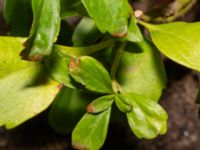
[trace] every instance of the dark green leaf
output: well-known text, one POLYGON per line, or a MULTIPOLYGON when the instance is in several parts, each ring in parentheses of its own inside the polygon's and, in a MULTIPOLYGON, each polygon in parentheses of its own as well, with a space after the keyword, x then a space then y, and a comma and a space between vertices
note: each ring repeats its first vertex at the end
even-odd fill
POLYGON ((10 34, 14 36, 28 36, 32 21, 33 16, 31 6, 31 0, 3 0, 4 6, 3 14, 4 12, 4 17, 7 23, 11 26, 11 30, 10 34))
POLYGON ((25 44, 25 49, 22 53, 23 58, 26 59, 35 61, 40 60, 45 56, 51 54, 53 43, 56 41, 60 26, 60 0, 32 0, 32 4, 34 15, 34 19, 30 34, 28 40, 25 44))
POLYGON ((152 39, 154 43, 161 52, 168 57, 174 61, 180 64, 195 70, 200 71, 200 58, 199 60, 200 52, 200 39, 199 41, 200 34, 199 29, 200 31, 200 24, 199 22, 193 23, 177 22, 173 22, 175 23, 171 23, 162 25, 153 25, 145 23, 140 23, 142 24, 149 29, 151 36, 152 39))
POLYGON ((83 114, 85 113, 85 109, 88 102, 88 98, 89 99, 91 98, 85 93, 75 90, 69 88, 63 87, 62 89, 56 98, 51 108, 49 116, 49 120, 51 125, 57 132, 65 134, 71 132, 71 131, 75 126, 78 122, 83 114))
POLYGON ((72 144, 75 149, 82 150, 84 149, 89 150, 97 150, 101 148, 101 147, 104 143, 107 133, 109 122, 111 110, 111 108, 110 108, 98 114, 88 114, 90 113, 85 114, 75 128, 72 134, 72 144))
POLYGON ((132 108, 132 103, 130 103, 130 100, 128 98, 121 94, 116 94, 115 97, 115 102, 119 110, 125 113, 128 113, 132 111, 133 107, 132 108))
POLYGON ((61 12, 60 11, 61 18, 65 18, 65 17, 77 15, 76 8, 81 4, 81 0, 60 0, 61 12))
POLYGON ((106 110, 111 107, 112 104, 114 100, 114 95, 106 95, 108 96, 103 96, 95 100, 87 106, 87 112, 90 113, 100 113, 106 110))
POLYGON ((128 4, 128 0, 100 0, 96 1, 92 0, 82 0, 83 3, 90 16, 93 18, 97 26, 100 30, 102 33, 108 32, 115 36, 120 37, 124 36, 127 34, 128 30, 128 19, 133 12, 133 11, 129 3, 128 4))
POLYGON ((0 64, 0 126, 4 125, 8 128, 12 128, 35 116, 39 113, 46 109, 52 102, 59 90, 58 83, 53 81, 49 79, 45 76, 43 66, 37 63, 31 63, 20 59, 19 55, 18 55, 22 47, 20 42, 24 42, 22 38, 0 37, 0 55, 1 59, 0 64))
POLYGON ((85 86, 87 89, 100 93, 113 93, 113 91, 110 77, 107 71, 102 64, 95 59, 91 57, 87 56, 82 56, 84 57, 76 58, 71 58, 69 68, 71 76, 78 82, 85 86))
POLYGON ((80 22, 76 28, 73 35, 72 40, 74 44, 74 46, 83 46, 92 44, 96 42, 101 35, 100 31, 97 28, 93 20, 87 17, 84 17, 80 22))
POLYGON ((132 112, 128 113, 127 114, 128 121, 130 126, 132 130, 138 138, 142 138, 149 139, 155 138, 157 135, 161 135, 166 133, 167 129, 167 114, 163 108, 158 104, 152 100, 136 94, 130 93, 128 94, 123 94, 122 96, 126 97, 132 104, 133 108, 132 112))
POLYGON ((140 94, 150 98, 156 101, 158 100, 162 92, 163 88, 167 87, 166 86, 166 76, 162 61, 159 55, 157 50, 148 40, 144 39, 144 41, 140 43, 129 43, 125 49, 117 74, 117 77, 118 81, 122 87, 123 90, 127 92, 132 92, 140 94))

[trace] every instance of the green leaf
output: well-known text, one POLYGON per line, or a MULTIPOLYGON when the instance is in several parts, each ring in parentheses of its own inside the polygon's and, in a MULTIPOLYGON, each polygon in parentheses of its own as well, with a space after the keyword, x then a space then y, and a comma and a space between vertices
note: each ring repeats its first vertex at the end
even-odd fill
POLYGON ((72 40, 74 44, 74 46, 83 46, 92 44, 96 42, 102 34, 100 32, 97 28, 94 21, 91 19, 87 17, 84 17, 77 26, 73 34, 72 40))
POLYGON ((95 59, 91 57, 87 56, 83 56, 79 58, 71 58, 69 66, 70 73, 73 78, 78 82, 85 86, 88 89, 95 92, 102 93, 113 93, 112 85, 110 77, 107 71, 102 64, 95 59))
POLYGON ((22 53, 22 57, 25 59, 36 61, 41 60, 44 56, 49 55, 51 54, 53 43, 56 41, 60 26, 60 0, 32 0, 32 4, 34 15, 33 25, 32 26, 29 38, 25 45, 25 49, 22 53))
POLYGON ((4 125, 8 128, 12 128, 35 116, 39 113, 46 109, 52 102, 56 95, 59 90, 58 85, 60 84, 49 79, 45 76, 43 66, 37 63, 32 63, 21 60, 18 54, 20 53, 21 47, 22 38, 0 37, 0 55, 1 59, 0 64, 0 73, 1 71, 0 78, 0 126, 4 125))
POLYGON ((126 97, 132 104, 133 108, 132 112, 128 113, 127 114, 128 121, 130 126, 132 130, 138 138, 152 139, 159 135, 165 134, 167 130, 167 114, 163 108, 158 104, 152 100, 144 97, 137 94, 131 93, 127 94, 123 94, 122 96, 126 97))
POLYGON ((60 12, 61 18, 64 18, 69 16, 73 16, 77 14, 76 9, 81 3, 81 1, 79 0, 60 0, 61 11, 60 12))
POLYGON ((148 97, 156 101, 159 99, 163 89, 166 87, 166 76, 165 71, 162 60, 161 59, 157 50, 147 39, 144 39, 144 41, 139 43, 129 43, 125 49, 124 53, 119 66, 117 74, 117 79, 119 83, 124 91, 133 93, 137 93, 146 97, 148 97))
POLYGON ((168 57, 174 61, 180 64, 195 70, 200 71, 200 58, 199 60, 200 52, 200 39, 199 41, 200 34, 199 32, 200 28, 200 24, 199 22, 193 23, 177 22, 161 25, 153 25, 145 23, 140 23, 142 24, 149 29, 151 36, 152 39, 154 43, 161 52, 168 57))
POLYGON ((4 4, 3 13, 5 19, 8 24, 10 25, 11 29, 10 35, 17 36, 28 36, 30 28, 31 28, 32 18, 33 14, 32 13, 31 4, 31 0, 4 0, 3 3, 4 4))
POLYGON ((18 57, 19 53, 19 51, 23 48, 22 45, 22 43, 26 40, 23 38, 12 37, 0 36, 0 78, 6 75, 19 70, 27 67, 30 63, 29 63, 26 61, 22 61, 20 57, 18 57), (15 56, 17 57, 14 57, 15 56))
POLYGON ((142 42, 143 38, 142 34, 141 33, 139 28, 136 23, 137 23, 137 21, 135 17, 133 16, 132 16, 130 21, 128 29, 128 33, 126 37, 125 37, 121 39, 127 40, 131 42, 142 42))
POLYGON ((116 94, 115 97, 115 102, 119 110, 125 113, 127 113, 131 112, 133 108, 132 104, 131 104, 129 99, 126 99, 128 98, 121 94, 116 94))
POLYGON ((91 150, 97 150, 101 148, 101 147, 104 143, 107 133, 109 122, 111 110, 111 108, 110 108, 98 114, 92 114, 86 113, 82 118, 75 128, 72 134, 72 144, 75 149, 80 149, 80 150, 84 149, 91 150))
POLYGON ((129 3, 128 4, 128 0, 100 0, 96 1, 92 0, 82 0, 82 2, 89 14, 94 20, 97 26, 100 30, 102 33, 108 32, 115 36, 120 37, 124 36, 127 34, 128 30, 128 19, 133 12, 133 11, 129 3))
POLYGON ((96 113, 100 113, 108 109, 109 108, 110 108, 113 103, 114 99, 114 95, 106 95, 108 96, 103 96, 97 99, 90 103, 87 107, 87 112, 90 113, 94 113, 92 114, 96 113))
POLYGON ((64 87, 62 89, 56 98, 51 108, 49 116, 49 120, 52 127, 59 133, 67 134, 68 133, 73 129, 80 119, 83 114, 85 113, 85 109, 88 103, 88 98, 89 100, 91 99, 87 94, 80 91, 64 87))
POLYGON ((59 51, 56 51, 54 50, 51 55, 52 56, 47 57, 44 62, 46 62, 45 63, 49 76, 56 81, 60 83, 65 85, 66 86, 71 88, 75 88, 74 84, 72 83, 72 79, 71 79, 68 67, 70 61, 70 57, 66 55, 59 51))

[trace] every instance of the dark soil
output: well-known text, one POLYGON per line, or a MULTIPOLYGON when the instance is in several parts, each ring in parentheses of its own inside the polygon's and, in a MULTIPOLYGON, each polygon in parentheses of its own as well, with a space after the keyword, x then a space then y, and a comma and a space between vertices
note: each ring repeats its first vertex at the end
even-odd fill
MULTIPOLYGON (((193 71, 191 71, 172 62, 166 59, 165 65, 167 70, 168 78, 168 87, 163 93, 160 103, 165 108, 168 113, 169 117, 168 126, 168 132, 164 135, 157 138, 153 140, 138 140, 133 134, 130 130, 127 124, 128 123, 120 122, 111 123, 108 136, 105 144, 102 150, 200 150, 200 121, 198 117, 198 107, 195 103, 195 98, 198 91, 200 75, 193 71)), ((0 150, 71 150, 70 139, 70 135, 65 135, 65 136, 57 134, 51 127, 49 127, 47 118, 48 110, 47 111, 16 128, 12 130, 6 130, 0 127, 0 150)), ((2 17, 0 17, 0 29, 5 29, 6 27, 3 22, 2 17)), ((2 0, 0 0, 0 7, 2 2, 2 0)), ((4 33, 0 31, 1 36, 4 33)))

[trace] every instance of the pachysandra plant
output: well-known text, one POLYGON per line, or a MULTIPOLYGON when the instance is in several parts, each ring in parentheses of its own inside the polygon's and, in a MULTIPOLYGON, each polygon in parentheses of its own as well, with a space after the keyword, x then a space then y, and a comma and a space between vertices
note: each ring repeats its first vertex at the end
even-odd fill
MULTIPOLYGON (((52 104, 49 114, 49 121, 51 125, 58 132, 66 134, 72 131, 72 146, 76 149, 97 150, 101 148, 105 141, 108 129, 109 123, 112 118, 111 114, 113 105, 117 107, 120 112, 125 114, 129 125, 135 135, 139 138, 152 139, 159 135, 165 134, 167 130, 167 112, 157 103, 167 82, 165 70, 159 51, 167 57, 180 64, 200 72, 200 22, 191 23, 179 22, 167 23, 160 25, 151 24, 139 18, 135 17, 134 12, 128 0, 23 0, 4 0, 4 17, 11 28, 9 36, 0 36, 0 126, 4 126, 8 129, 13 128, 42 112, 52 104), (72 16, 81 16, 80 22, 72 27, 65 21, 72 16), (144 27, 150 32, 150 38, 144 34, 144 27), (19 10, 19 3, 21 6, 19 10)), ((170 18, 166 21, 171 22, 170 18)))

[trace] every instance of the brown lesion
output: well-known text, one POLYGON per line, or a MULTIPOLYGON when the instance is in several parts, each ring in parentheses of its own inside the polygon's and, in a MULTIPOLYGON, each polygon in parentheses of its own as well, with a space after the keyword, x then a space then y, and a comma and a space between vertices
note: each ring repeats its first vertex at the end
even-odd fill
POLYGON ((86 109, 88 113, 93 113, 95 110, 94 106, 91 104, 89 104, 86 109))
POLYGON ((70 58, 69 69, 71 71, 75 70, 79 67, 80 63, 80 59, 76 57, 72 57, 70 58))

